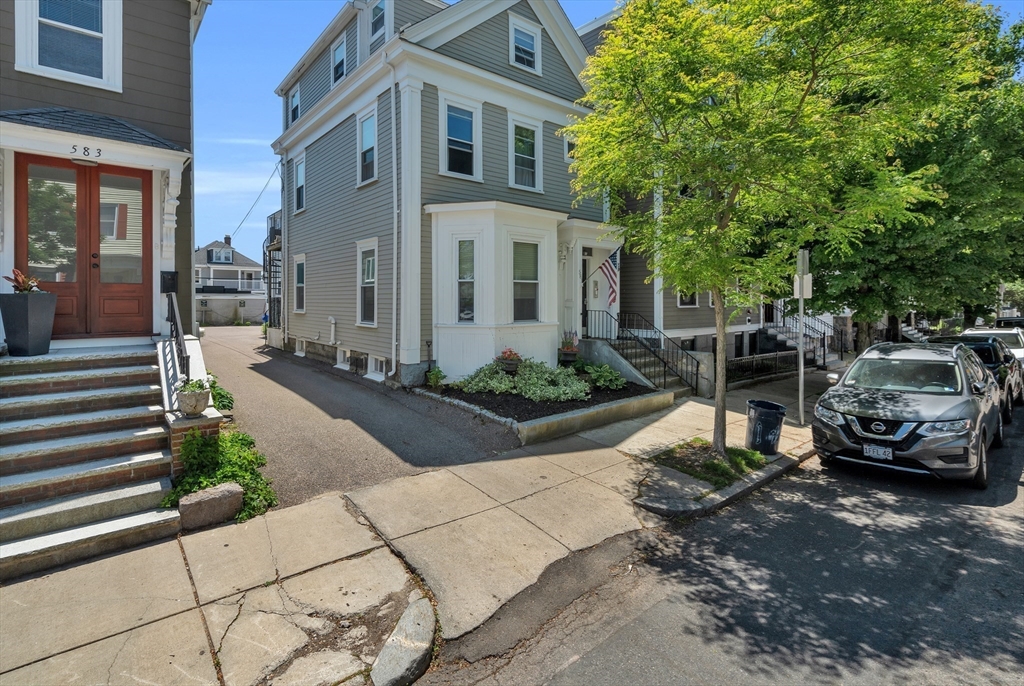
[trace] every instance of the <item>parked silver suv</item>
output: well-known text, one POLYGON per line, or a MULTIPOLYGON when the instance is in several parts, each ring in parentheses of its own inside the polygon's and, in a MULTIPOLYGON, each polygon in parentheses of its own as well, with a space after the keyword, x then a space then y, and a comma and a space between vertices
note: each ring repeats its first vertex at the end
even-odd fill
POLYGON ((812 428, 813 444, 822 461, 839 460, 949 479, 970 479, 976 488, 988 487, 988 448, 1001 446, 1003 433, 1000 386, 971 349, 964 345, 895 344, 885 343, 869 347, 842 376, 829 374, 834 384, 816 403, 812 428))

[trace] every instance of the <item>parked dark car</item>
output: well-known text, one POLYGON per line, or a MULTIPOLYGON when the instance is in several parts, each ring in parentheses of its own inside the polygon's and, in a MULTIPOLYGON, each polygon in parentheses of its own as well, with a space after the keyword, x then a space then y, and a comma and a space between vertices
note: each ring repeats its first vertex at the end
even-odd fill
POLYGON ((883 343, 868 348, 843 375, 829 374, 829 380, 836 384, 822 395, 815 406, 812 433, 814 448, 824 463, 836 460, 949 479, 970 479, 973 486, 982 490, 988 485, 988 450, 1002 445, 1003 429, 999 384, 967 345, 957 345, 883 343))
POLYGON ((988 335, 997 337, 1009 347, 1015 356, 1024 363, 1024 329, 1016 327, 995 329, 991 328, 980 328, 979 327, 966 329, 961 335, 988 335))
POLYGON ((995 328, 1019 328, 1024 329, 1024 317, 1000 317, 995 319, 995 328))
POLYGON ((1024 364, 1016 358, 1011 349, 997 337, 981 334, 967 334, 958 336, 934 337, 929 339, 929 343, 942 344, 953 344, 962 343, 972 349, 982 362, 993 374, 999 382, 1002 392, 1002 407, 1004 424, 1012 423, 1014 405, 1024 405, 1024 364))

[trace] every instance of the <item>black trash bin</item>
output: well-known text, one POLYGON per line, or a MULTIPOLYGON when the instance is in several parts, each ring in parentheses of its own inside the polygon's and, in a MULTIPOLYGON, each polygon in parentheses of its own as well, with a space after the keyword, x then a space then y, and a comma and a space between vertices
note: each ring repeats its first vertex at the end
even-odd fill
POLYGON ((772 455, 777 454, 783 421, 786 414, 787 406, 764 400, 748 400, 746 444, 747 449, 755 450, 764 455, 772 455))

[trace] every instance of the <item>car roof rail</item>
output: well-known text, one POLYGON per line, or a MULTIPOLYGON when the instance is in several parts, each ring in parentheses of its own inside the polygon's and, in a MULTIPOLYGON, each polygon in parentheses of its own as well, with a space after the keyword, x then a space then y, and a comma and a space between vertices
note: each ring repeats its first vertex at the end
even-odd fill
POLYGON ((952 353, 955 357, 960 348, 965 348, 967 347, 965 343, 960 342, 953 345, 952 353))

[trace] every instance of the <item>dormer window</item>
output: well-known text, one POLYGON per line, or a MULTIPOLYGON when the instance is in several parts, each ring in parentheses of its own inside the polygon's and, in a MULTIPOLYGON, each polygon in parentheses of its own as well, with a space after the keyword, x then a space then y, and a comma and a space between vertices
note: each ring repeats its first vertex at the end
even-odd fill
POLYGON ((378 0, 373 6, 371 10, 371 19, 370 26, 371 40, 377 37, 385 29, 385 0, 378 0))
POLYGON ((221 249, 212 249, 209 251, 208 260, 210 263, 225 264, 229 264, 233 263, 233 250, 229 248, 225 248, 221 249))
POLYGON ((346 73, 346 54, 347 48, 344 36, 339 43, 335 45, 332 53, 333 65, 333 81, 336 83, 343 79, 346 73))
POLYGON ((41 75, 46 77, 122 92, 122 0, 20 0, 12 4, 15 16, 15 69, 41 75))
POLYGON ((509 39, 509 60, 511 65, 541 75, 541 41, 542 31, 541 27, 529 21, 510 12, 509 39))
POLYGON ((299 88, 297 85, 289 97, 289 122, 294 123, 300 117, 300 95, 299 88))

